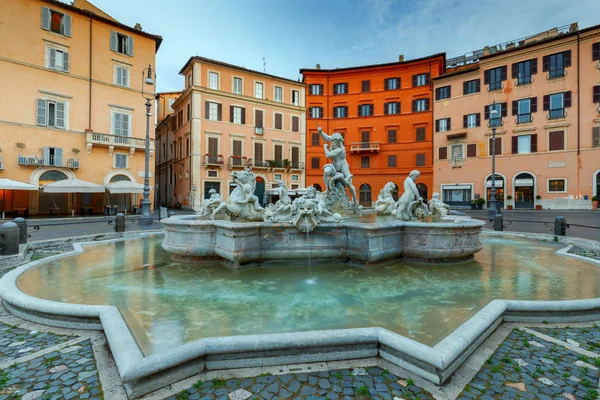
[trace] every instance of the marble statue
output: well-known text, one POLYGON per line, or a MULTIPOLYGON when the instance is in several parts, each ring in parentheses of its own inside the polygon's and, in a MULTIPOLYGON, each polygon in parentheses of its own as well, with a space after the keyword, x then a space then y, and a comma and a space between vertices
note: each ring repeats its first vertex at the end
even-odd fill
POLYGON ((420 174, 418 170, 413 170, 405 180, 404 183, 404 192, 396 204, 396 209, 392 212, 396 217, 398 219, 406 221, 424 221, 429 213, 427 205, 423 200, 416 186, 415 182, 420 174))
POLYGON ((231 173, 232 180, 237 186, 231 193, 227 200, 214 209, 210 217, 214 219, 217 214, 228 214, 234 219, 257 221, 262 221, 264 218, 264 209, 260 205, 258 197, 254 195, 256 184, 256 177, 254 173, 247 168, 241 171, 235 171, 231 173))
POLYGON ((429 209, 431 213, 433 222, 439 221, 444 217, 448 215, 449 206, 441 201, 439 193, 435 192, 432 196, 432 198, 429 203, 429 209))
POLYGON ((339 133, 334 133, 328 136, 319 125, 318 130, 325 143, 324 150, 326 157, 331 159, 333 163, 324 165, 324 182, 327 192, 324 201, 328 209, 342 212, 349 210, 354 210, 358 209, 358 204, 355 187, 352 183, 352 177, 346 157, 346 152, 344 146, 344 137, 339 133), (353 200, 349 201, 346 191, 347 187, 353 200))
POLYGON ((393 197, 392 193, 397 186, 392 182, 388 182, 383 188, 380 192, 376 201, 373 208, 377 211, 377 214, 384 215, 391 215, 396 206, 396 202, 393 197))
POLYGON ((217 208, 223 201, 221 196, 214 188, 209 190, 210 197, 202 201, 201 207, 197 214, 203 217, 207 217, 211 215, 215 208, 217 208))
POLYGON ((269 204, 268 208, 265 211, 265 221, 274 222, 283 222, 288 221, 291 217, 292 203, 291 199, 288 194, 288 190, 285 182, 278 180, 278 190, 279 200, 274 204, 269 204))

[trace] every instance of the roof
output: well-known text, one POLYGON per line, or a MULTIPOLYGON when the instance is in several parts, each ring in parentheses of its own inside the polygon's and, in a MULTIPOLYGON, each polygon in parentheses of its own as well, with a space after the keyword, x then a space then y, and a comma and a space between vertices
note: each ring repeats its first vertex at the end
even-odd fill
POLYGON ((191 56, 179 72, 181 75, 193 61, 207 62, 210 63, 235 69, 248 72, 255 74, 280 80, 288 82, 302 86, 306 85, 299 81, 270 74, 265 73, 232 64, 200 56, 191 56))
POLYGON ((155 98, 159 98, 160 96, 169 95, 180 95, 184 92, 182 91, 168 91, 164 92, 158 92, 155 94, 155 98))
POLYGON ((434 80, 443 79, 449 77, 458 75, 469 72, 474 71, 479 69, 479 63, 477 62, 475 63, 469 64, 455 67, 447 68, 445 73, 436 77, 432 78, 434 80))
POLYGON ((41 0, 44 2, 52 5, 58 7, 71 11, 71 12, 86 16, 92 16, 92 18, 127 31, 149 38, 154 40, 156 44, 155 52, 157 52, 163 40, 162 36, 151 34, 138 29, 136 29, 107 17, 97 14, 90 10, 84 9, 79 8, 69 4, 56 0, 41 0))
POLYGON ((428 60, 435 58, 442 57, 445 65, 446 52, 442 53, 437 53, 432 55, 410 60, 378 64, 374 64, 341 68, 329 69, 312 69, 306 68, 300 69, 300 73, 309 72, 337 72, 353 70, 374 68, 383 67, 396 66, 428 60))

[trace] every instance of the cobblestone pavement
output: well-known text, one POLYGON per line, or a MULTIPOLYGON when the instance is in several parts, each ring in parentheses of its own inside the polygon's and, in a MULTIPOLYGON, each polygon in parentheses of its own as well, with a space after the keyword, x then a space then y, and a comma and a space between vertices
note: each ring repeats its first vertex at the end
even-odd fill
POLYGON ((170 400, 181 400, 185 399, 196 400, 220 399, 227 400, 264 399, 268 400, 282 399, 356 399, 391 400, 395 398, 410 399, 433 399, 432 395, 414 384, 413 380, 409 378, 402 378, 378 367, 346 369, 331 371, 294 374, 258 376, 254 378, 222 380, 217 379, 207 382, 198 381, 191 387, 167 398, 170 400))
POLYGON ((598 260, 600 260, 600 251, 598 251, 587 249, 582 248, 577 246, 573 246, 569 251, 569 253, 591 258, 598 260))
POLYGON ((41 349, 59 344, 75 338, 74 336, 60 335, 44 332, 31 331, 19 328, 15 325, 11 325, 0 322, 0 363, 7 358, 16 358, 40 351, 41 349))
POLYGON ((531 329, 537 332, 547 335, 572 345, 572 346, 579 347, 589 351, 600 353, 600 328, 596 325, 592 327, 576 327, 554 328, 541 328, 537 327, 531 329))

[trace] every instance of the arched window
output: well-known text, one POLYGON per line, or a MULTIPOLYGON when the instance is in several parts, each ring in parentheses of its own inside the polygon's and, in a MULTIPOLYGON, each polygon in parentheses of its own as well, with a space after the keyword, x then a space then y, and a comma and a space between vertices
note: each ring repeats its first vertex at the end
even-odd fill
POLYGON ((394 184, 395 186, 391 193, 394 200, 397 201, 398 199, 398 185, 394 184))
POLYGON ((41 185, 52 182, 64 180, 68 179, 67 175, 60 171, 56 170, 45 171, 40 177, 39 180, 40 185, 41 185))
POLYGON ((426 185, 422 183, 417 183, 416 186, 421 197, 426 201, 428 201, 428 190, 427 185, 426 185))
POLYGON ((130 181, 129 177, 125 176, 127 175, 117 174, 119 175, 115 175, 110 179, 110 183, 122 181, 130 181))
POLYGON ((367 206, 365 207, 370 207, 372 202, 372 193, 371 186, 368 184, 364 184, 360 186, 359 191, 359 199, 360 205, 367 206))
POLYGON ((322 187, 318 184, 314 183, 316 184, 313 184, 313 186, 316 190, 320 192, 322 191, 322 187))

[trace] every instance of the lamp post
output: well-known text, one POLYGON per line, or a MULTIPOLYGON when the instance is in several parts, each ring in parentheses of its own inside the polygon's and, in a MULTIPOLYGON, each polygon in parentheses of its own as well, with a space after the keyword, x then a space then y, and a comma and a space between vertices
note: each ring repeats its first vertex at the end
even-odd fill
POLYGON ((492 142, 491 146, 492 166, 491 185, 490 196, 490 200, 488 204, 488 217, 490 221, 493 221, 495 216, 497 212, 496 199, 495 176, 495 143, 496 125, 495 118, 497 118, 498 111, 496 109, 497 102, 494 100, 491 107, 489 120, 492 128, 492 142))
POLYGON ((153 86, 154 82, 152 76, 157 77, 150 65, 142 71, 142 96, 146 101, 145 105, 146 107, 146 127, 145 150, 145 165, 144 176, 143 199, 141 203, 142 207, 142 214, 138 224, 143 225, 150 225, 154 222, 152 216, 150 213, 150 207, 151 203, 149 198, 150 194, 149 177, 149 156, 150 158, 149 147, 150 142, 149 131, 151 102, 154 98, 154 93, 149 93, 145 92, 145 86, 153 86))

